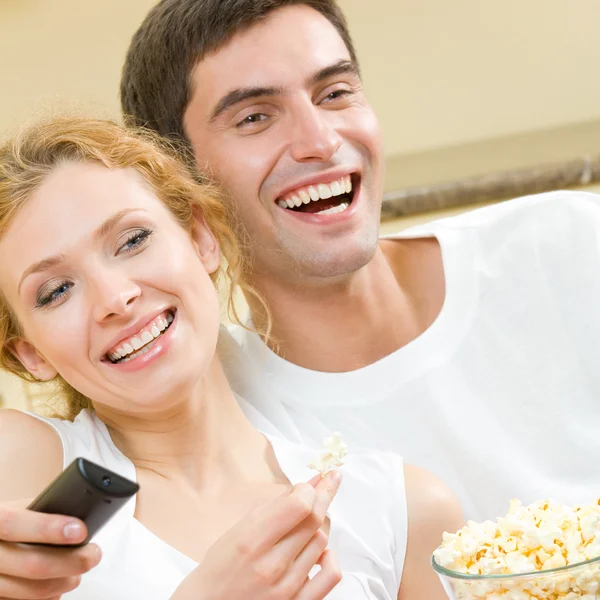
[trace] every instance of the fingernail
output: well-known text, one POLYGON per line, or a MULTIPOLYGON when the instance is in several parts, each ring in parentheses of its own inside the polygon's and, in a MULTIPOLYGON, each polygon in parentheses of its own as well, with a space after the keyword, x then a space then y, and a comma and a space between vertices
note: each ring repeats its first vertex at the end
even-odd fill
POLYGON ((65 525, 63 530, 63 534, 66 539, 73 540, 78 540, 82 537, 83 531, 83 527, 79 522, 75 521, 71 521, 65 525))
POLYGON ((338 471, 331 471, 329 475, 331 483, 336 487, 340 485, 342 478, 342 474, 338 471))

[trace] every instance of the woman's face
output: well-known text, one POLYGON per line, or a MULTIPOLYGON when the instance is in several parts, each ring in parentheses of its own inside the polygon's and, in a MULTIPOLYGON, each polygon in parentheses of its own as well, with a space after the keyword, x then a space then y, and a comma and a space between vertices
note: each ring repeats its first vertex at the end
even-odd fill
POLYGON ((215 239, 200 217, 196 220, 191 234, 184 230, 134 170, 109 169, 94 163, 70 163, 57 168, 24 206, 0 240, 0 287, 22 326, 24 335, 13 348, 28 370, 41 379, 51 379, 57 372, 71 385, 96 403, 129 414, 167 409, 192 392, 212 363, 219 327, 219 300, 209 275, 219 267, 219 249, 215 239))

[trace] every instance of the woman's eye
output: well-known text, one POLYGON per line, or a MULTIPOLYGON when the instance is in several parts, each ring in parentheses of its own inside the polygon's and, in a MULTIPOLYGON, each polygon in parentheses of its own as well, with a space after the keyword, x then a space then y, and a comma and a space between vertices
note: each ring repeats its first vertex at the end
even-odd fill
POLYGON ((59 301, 68 293, 72 286, 72 283, 68 282, 62 282, 47 290, 46 291, 43 287, 38 294, 36 301, 36 307, 40 308, 51 305, 59 301))
POLYGON ((146 242, 152 233, 152 231, 148 229, 142 229, 134 231, 130 234, 124 244, 120 246, 118 253, 125 252, 130 252, 139 248, 146 242))
POLYGON ((249 115, 242 120, 236 124, 236 127, 240 128, 257 123, 261 122, 269 118, 268 116, 262 113, 254 113, 249 115))

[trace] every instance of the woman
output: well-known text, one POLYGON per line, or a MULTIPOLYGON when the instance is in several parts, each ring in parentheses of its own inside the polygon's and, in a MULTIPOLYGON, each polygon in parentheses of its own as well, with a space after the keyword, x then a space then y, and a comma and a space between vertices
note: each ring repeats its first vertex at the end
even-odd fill
POLYGON ((344 482, 338 495, 339 476, 332 474, 306 482, 314 475, 306 466, 314 456, 311 451, 264 434, 252 426, 229 387, 215 352, 221 315, 214 283, 220 272, 221 250, 234 285, 243 285, 243 263, 226 220, 225 205, 215 188, 198 185, 168 149, 159 147, 147 134, 130 132, 110 122, 64 118, 30 127, 0 149, 0 361, 6 369, 31 380, 56 383, 68 406, 63 418, 45 418, 9 410, 0 415, 0 499, 0 541, 0 598, 134 599, 237 598, 333 599, 392 598, 433 600, 445 597, 429 566, 429 557, 445 529, 455 530, 462 523, 453 497, 429 475, 403 466, 392 454, 351 452, 343 469, 344 482), (18 543, 54 539, 30 530, 50 521, 33 521, 30 511, 9 508, 7 503, 33 497, 77 456, 83 456, 140 483, 141 491, 95 538, 96 545, 77 550, 24 546, 18 543), (407 546, 406 503, 409 516, 407 546))

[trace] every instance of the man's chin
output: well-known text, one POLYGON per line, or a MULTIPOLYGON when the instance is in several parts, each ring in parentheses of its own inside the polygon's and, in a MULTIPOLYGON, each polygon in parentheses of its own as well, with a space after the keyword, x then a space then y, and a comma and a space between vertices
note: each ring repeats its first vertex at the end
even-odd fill
POLYGON ((335 244, 335 247, 327 246, 322 252, 296 253, 297 274, 307 278, 332 279, 343 278, 359 271, 365 267, 374 259, 378 246, 378 238, 358 243, 335 244))

